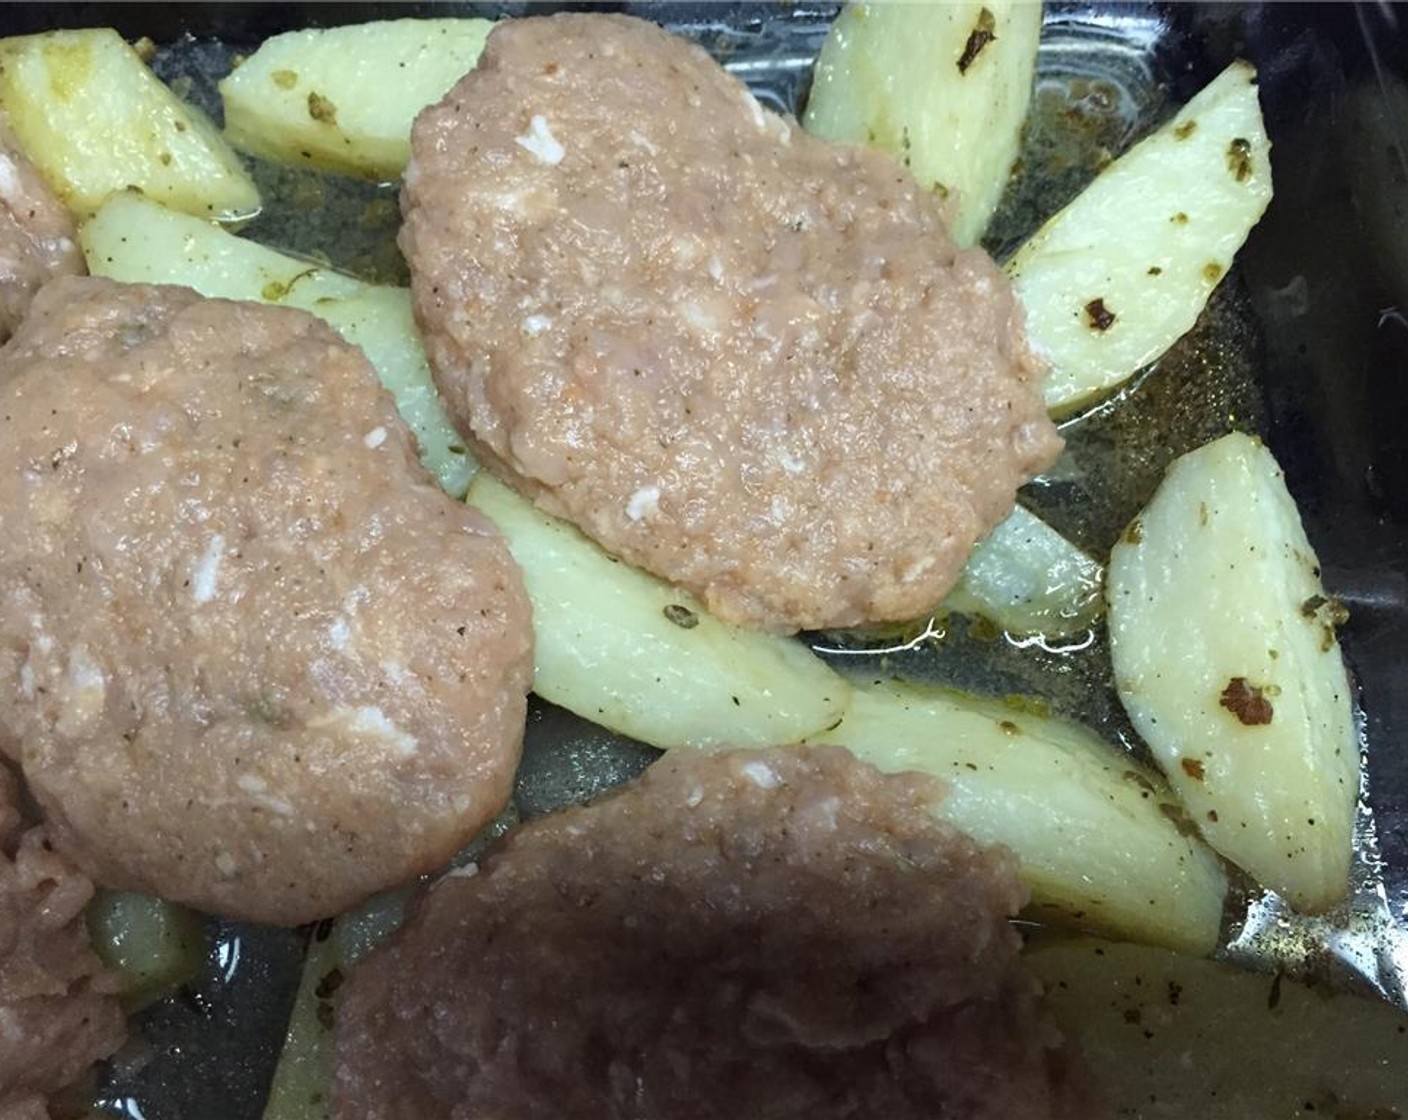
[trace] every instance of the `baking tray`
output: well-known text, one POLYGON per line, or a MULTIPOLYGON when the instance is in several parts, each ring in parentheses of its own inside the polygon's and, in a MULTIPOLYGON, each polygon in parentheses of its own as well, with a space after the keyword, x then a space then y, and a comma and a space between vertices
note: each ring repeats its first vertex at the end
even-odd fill
MULTIPOLYGON (((1283 466, 1321 559, 1326 587, 1350 607, 1342 642, 1359 690, 1367 764, 1351 902, 1325 919, 1298 919, 1271 897, 1248 889, 1229 923, 1224 954, 1245 964, 1372 991, 1408 1007, 1408 380, 1408 16, 1388 4, 1048 4, 1034 117, 1019 179, 989 235, 990 248, 1003 255, 1090 179, 1102 161, 1145 132, 1237 56, 1258 65, 1277 197, 1194 332, 1117 398, 1064 427, 1070 449, 1054 469, 1025 490, 1024 501, 1100 556, 1151 492, 1169 458, 1234 427, 1260 431, 1283 466)), ((704 43, 773 107, 794 112, 805 98, 812 58, 838 5, 758 3, 604 4, 10 4, 0 9, 3 33, 105 24, 158 43, 157 70, 217 115, 214 83, 234 54, 279 31, 405 15, 516 15, 568 8, 625 11, 662 22, 704 43)), ((200 981, 139 1017, 136 1042, 103 1075, 102 1098, 109 1107, 146 1120, 250 1120, 258 1116, 293 992, 305 933, 212 922, 209 961, 200 981)), ((990 692, 1042 691, 1057 709, 1081 718, 1137 754, 1140 749, 1112 696, 1102 631, 1055 643, 1016 643, 951 618, 915 647, 884 650, 815 634, 812 643, 842 670, 886 670, 990 692)), ((550 705, 534 703, 514 803, 525 818, 589 797, 642 770, 657 753, 593 727, 550 705)), ((340 214, 394 194, 394 187, 331 186, 321 207, 274 206, 249 231, 256 237, 386 280, 402 275, 403 264, 385 247, 393 222, 352 237, 340 214)), ((287 195, 288 173, 264 165, 257 170, 265 189, 287 195)))

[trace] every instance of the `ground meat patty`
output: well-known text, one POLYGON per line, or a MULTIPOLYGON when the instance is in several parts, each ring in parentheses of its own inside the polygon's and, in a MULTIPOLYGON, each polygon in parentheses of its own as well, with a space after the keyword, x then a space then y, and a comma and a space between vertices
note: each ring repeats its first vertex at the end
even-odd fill
POLYGON ((644 22, 599 14, 504 21, 493 32, 478 67, 415 123, 401 238, 432 366, 452 412, 486 463, 549 511, 573 520, 607 549, 694 592, 719 616, 782 631, 911 618, 934 606, 954 582, 974 541, 1011 511, 1016 487, 1051 461, 1061 444, 1045 414, 1010 285, 982 250, 958 252, 945 231, 938 202, 884 154, 824 144, 765 110, 701 50, 644 22))
POLYGON ((86 272, 85 262, 77 243, 74 223, 66 208, 49 190, 43 179, 20 151, 5 122, 0 115, 0 343, 11 336, 25 314, 38 287, 54 276, 86 272))
POLYGON ((933 817, 927 806, 940 790, 919 776, 883 776, 839 748, 670 753, 630 787, 589 807, 570 809, 518 829, 473 875, 442 878, 398 937, 358 965, 341 991, 333 1107, 337 1120, 531 1120, 760 1120, 845 1118, 1019 1118, 1079 1115, 1076 1091, 1018 960, 1018 941, 1006 921, 1023 899, 1007 854, 984 850, 933 817))
POLYGON ((506 546, 486 519, 440 492, 417 462, 412 439, 363 354, 304 312, 201 298, 188 290, 67 278, 46 286, 0 363, 0 743, 19 759, 58 843, 101 884, 143 890, 237 918, 294 924, 339 911, 370 893, 440 864, 505 804, 520 751, 531 665, 530 607, 506 546))
MULTIPOLYGON (((52 850, 45 831, 31 828, 14 843, 0 844, 0 1119, 46 1118, 45 1097, 75 1081, 94 1061, 112 1054, 124 1039, 124 1019, 116 996, 117 984, 89 949, 84 913, 93 885, 52 850)), ((17 820, 14 784, 4 764, 0 762, 0 819, 17 820)))

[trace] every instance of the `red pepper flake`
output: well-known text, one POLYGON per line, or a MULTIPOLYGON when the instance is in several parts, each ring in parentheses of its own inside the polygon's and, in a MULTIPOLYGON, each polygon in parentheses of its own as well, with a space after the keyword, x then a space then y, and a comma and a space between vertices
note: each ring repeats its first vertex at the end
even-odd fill
POLYGON ((995 16, 985 7, 980 10, 977 23, 967 40, 965 47, 957 63, 960 74, 965 74, 988 43, 996 40, 995 29, 995 16))
POLYGON ((1267 725, 1272 721, 1273 711, 1270 701, 1266 698, 1262 689, 1249 683, 1245 677, 1235 677, 1230 680, 1220 697, 1220 704, 1235 716, 1245 726, 1267 725))
POLYGON ((1195 759, 1185 757, 1180 760, 1181 767, 1187 776, 1197 781, 1204 781, 1205 769, 1203 763, 1195 759))
POLYGON ((1116 315, 1105 306, 1102 298, 1096 298, 1085 305, 1084 309, 1089 325, 1094 329, 1103 333, 1116 322, 1116 315))

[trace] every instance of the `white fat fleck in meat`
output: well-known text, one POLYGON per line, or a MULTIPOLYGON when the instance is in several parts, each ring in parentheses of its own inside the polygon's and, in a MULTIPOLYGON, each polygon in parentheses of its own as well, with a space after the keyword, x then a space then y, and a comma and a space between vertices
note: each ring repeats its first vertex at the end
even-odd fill
POLYGON ((12 202, 18 198, 22 191, 22 186, 19 176, 18 169, 12 159, 0 152, 0 198, 7 202, 12 202))
POLYGON ((708 264, 707 269, 708 274, 715 283, 721 283, 724 276, 724 272, 722 263, 717 256, 711 258, 708 264))
POLYGON ((552 133, 545 118, 541 115, 533 115, 530 121, 529 132, 516 138, 516 143, 531 154, 542 163, 549 165, 555 165, 561 162, 565 156, 565 149, 552 133))
POLYGON ((80 733, 101 716, 106 701, 107 689, 107 676, 84 646, 77 646, 70 652, 62 685, 61 701, 63 706, 55 727, 60 734, 72 736, 80 733))
POLYGON ((214 862, 216 868, 219 873, 226 877, 230 877, 234 875, 238 868, 237 862, 230 853, 222 851, 216 855, 214 862))
POLYGON ((479 873, 479 867, 476 862, 471 861, 461 866, 453 867, 446 872, 441 879, 471 878, 476 877, 479 873))
POLYGON ((661 492, 658 486, 651 485, 639 488, 631 496, 626 507, 626 515, 632 521, 639 521, 646 517, 659 512, 659 501, 661 492))
POLYGON ((271 793, 267 781, 257 775, 251 774, 243 774, 237 780, 238 787, 257 805, 277 815, 289 817, 294 815, 293 805, 285 799, 271 793))
POLYGON ((377 426, 366 434, 363 441, 366 447, 373 449, 379 448, 386 440, 388 436, 386 428, 382 426, 377 426))
POLYGON ((914 582, 934 567, 936 560, 933 556, 924 556, 914 561, 905 568, 901 575, 902 582, 909 583, 914 582))
POLYGON ((208 603, 214 597, 219 572, 223 559, 225 547, 225 541, 222 535, 216 534, 209 541, 196 567, 192 577, 191 586, 194 601, 198 604, 208 603))
POLYGON ((835 831, 838 826, 838 812, 841 807, 840 799, 834 796, 828 796, 815 804, 813 811, 814 815, 820 819, 828 830, 835 831))
POLYGON ((783 451, 778 454, 777 458, 779 463, 788 474, 796 475, 802 473, 805 467, 804 461, 789 452, 783 451))
POLYGON ((698 331, 708 333, 717 332, 719 325, 714 316, 706 309, 691 301, 683 304, 680 311, 681 316, 688 325, 698 331))
POLYGON ((552 321, 549 316, 541 314, 531 314, 522 321, 522 332, 529 337, 536 337, 551 327, 552 321))
POLYGON ((36 688, 37 680, 32 666, 27 662, 20 667, 20 691, 23 698, 27 700, 34 700, 37 694, 36 688))
POLYGON ((741 773, 756 786, 763 789, 775 789, 781 784, 781 780, 776 771, 765 763, 756 761, 748 761, 741 766, 741 773))
POLYGON ((344 652, 348 649, 351 635, 350 625, 346 618, 340 616, 328 627, 328 639, 334 650, 344 652))
POLYGON ((755 125, 761 131, 765 131, 768 123, 767 115, 758 100, 750 93, 745 91, 743 95, 755 125))
POLYGON ((409 757, 421 746, 414 736, 405 732, 381 709, 369 703, 359 707, 335 707, 326 717, 313 721, 313 727, 339 726, 350 734, 367 736, 385 742, 395 749, 397 753, 409 757))

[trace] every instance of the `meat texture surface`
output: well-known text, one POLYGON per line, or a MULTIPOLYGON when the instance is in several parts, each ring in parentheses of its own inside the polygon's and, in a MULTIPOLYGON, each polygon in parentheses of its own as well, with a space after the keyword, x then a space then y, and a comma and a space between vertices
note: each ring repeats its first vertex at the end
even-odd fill
POLYGON ((610 552, 692 591, 721 617, 781 632, 912 618, 933 607, 957 579, 972 544, 1011 511, 1017 487, 1053 460, 1061 444, 1044 410, 1018 307, 1006 278, 982 250, 958 251, 945 231, 939 201, 884 154, 823 143, 766 109, 700 49, 642 21, 600 14, 506 20, 493 31, 479 65, 416 122, 404 189, 401 243, 411 267, 415 305, 439 388, 483 461, 547 510, 573 521, 610 552))
POLYGON ((73 1083, 94 1061, 111 1055, 125 1038, 124 1018, 117 997, 117 979, 105 970, 89 946, 84 911, 93 891, 92 884, 54 851, 42 827, 19 831, 16 785, 6 765, 0 761, 0 1120, 46 1120, 48 1095, 73 1083))
POLYGON ((884 776, 839 748, 775 748, 720 753, 671 752, 623 791, 520 827, 477 868, 440 879, 398 937, 359 963, 341 991, 333 1115, 340 1120, 531 1120, 791 1120, 991 1117, 995 1120, 1086 1115, 1082 1082, 1040 1011, 1007 920, 1024 900, 1008 853, 982 849, 931 814, 938 783, 915 775, 884 776))
POLYGON ((293 310, 205 299, 187 290, 69 277, 48 285, 0 358, 0 744, 21 763, 56 844, 102 885, 147 891, 222 915, 293 925, 340 911, 373 892, 439 866, 505 804, 519 757, 531 671, 531 609, 504 540, 482 516, 443 495, 417 461, 412 438, 365 357, 313 317, 293 310))
POLYGON ((3 118, 0 114, 0 343, 10 337, 27 311, 36 291, 48 280, 60 275, 82 274, 86 269, 72 217, 19 148, 3 118))

